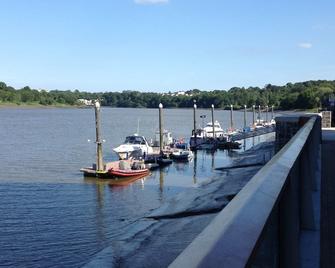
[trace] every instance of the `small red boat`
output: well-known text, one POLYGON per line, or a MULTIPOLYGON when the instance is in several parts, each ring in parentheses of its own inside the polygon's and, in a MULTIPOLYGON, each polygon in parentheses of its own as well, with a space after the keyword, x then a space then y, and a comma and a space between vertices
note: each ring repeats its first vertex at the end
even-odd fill
POLYGON ((145 175, 149 173, 149 169, 145 167, 144 163, 131 161, 129 160, 119 160, 121 161, 112 162, 110 166, 108 168, 108 174, 114 177, 121 177, 119 178, 138 176, 145 175))
POLYGON ((109 174, 116 177, 129 177, 143 175, 150 173, 148 169, 134 170, 123 170, 115 169, 117 170, 111 169, 108 171, 108 175, 109 174))

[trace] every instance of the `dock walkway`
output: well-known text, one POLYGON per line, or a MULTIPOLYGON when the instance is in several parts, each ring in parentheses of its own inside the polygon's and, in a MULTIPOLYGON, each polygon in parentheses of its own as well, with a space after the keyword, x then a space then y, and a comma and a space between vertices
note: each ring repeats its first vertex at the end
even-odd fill
POLYGON ((325 268, 331 267, 335 267, 335 163, 334 159, 335 155, 335 128, 330 129, 322 129, 322 142, 321 165, 321 240, 320 244, 321 247, 320 266, 325 268))

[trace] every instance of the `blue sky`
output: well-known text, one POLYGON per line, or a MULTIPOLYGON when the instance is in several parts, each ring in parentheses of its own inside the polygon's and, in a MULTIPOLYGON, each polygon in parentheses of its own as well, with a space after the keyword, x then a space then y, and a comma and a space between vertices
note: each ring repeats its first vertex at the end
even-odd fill
POLYGON ((263 86, 268 83, 280 85, 293 82, 317 79, 335 80, 335 0, 277 0, 97 0, 0 0, 0 80, 17 88, 27 85, 36 88, 70 90, 76 89, 88 91, 112 91, 133 90, 162 92, 184 90, 196 88, 207 90, 220 89, 228 89, 234 86, 263 86))

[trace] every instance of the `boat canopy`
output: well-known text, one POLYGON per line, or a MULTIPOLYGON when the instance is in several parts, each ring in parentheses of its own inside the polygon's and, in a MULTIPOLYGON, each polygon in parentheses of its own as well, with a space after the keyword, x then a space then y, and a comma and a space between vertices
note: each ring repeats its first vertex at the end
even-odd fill
POLYGON ((146 139, 145 141, 144 137, 140 136, 135 136, 135 135, 133 136, 127 136, 125 142, 123 143, 128 144, 141 144, 145 145, 146 143, 146 139))

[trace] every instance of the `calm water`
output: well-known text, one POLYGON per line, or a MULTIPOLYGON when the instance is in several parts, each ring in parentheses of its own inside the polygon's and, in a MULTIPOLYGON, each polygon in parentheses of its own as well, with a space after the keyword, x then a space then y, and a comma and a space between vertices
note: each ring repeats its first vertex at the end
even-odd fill
MULTIPOLYGON (((122 233, 127 226, 145 215, 150 210, 158 207, 170 197, 189 187, 195 187, 212 176, 214 167, 219 167, 230 163, 235 154, 230 155, 225 151, 218 151, 213 154, 199 151, 195 160, 189 163, 174 163, 165 169, 156 171, 146 178, 125 187, 110 187, 107 183, 91 179, 84 179, 79 171, 81 167, 90 166, 95 160, 95 125, 93 109, 0 109, 0 259, 0 266, 31 267, 62 266, 67 267, 78 267, 88 262, 93 256, 111 243, 114 237, 122 233)), ((158 126, 158 110, 142 109, 102 108, 102 123, 104 143, 104 159, 109 160, 117 159, 111 149, 123 142, 125 136, 137 132, 138 121, 140 134, 151 138, 158 126)), ((193 125, 192 110, 183 109, 173 110, 165 109, 164 114, 164 128, 170 130, 176 138, 189 137, 193 125)), ((228 128, 229 112, 223 111, 215 111, 215 119, 220 121, 223 128, 228 128)), ((234 112, 235 126, 240 127, 243 123, 243 112, 234 112)), ((245 149, 261 141, 263 137, 257 137, 246 140, 245 149)), ((198 115, 208 115, 205 123, 210 120, 210 111, 198 110, 198 115)), ((248 123, 252 115, 248 112, 248 123)), ((203 123, 199 118, 199 127, 203 123)))

